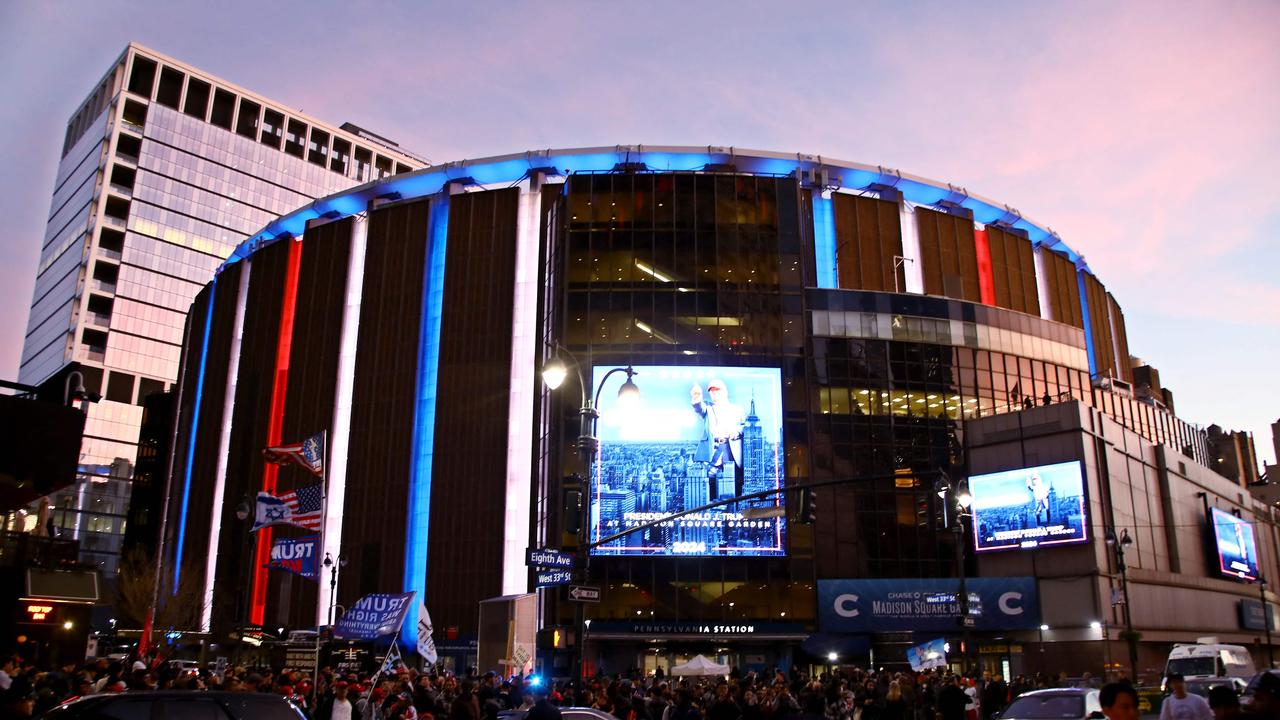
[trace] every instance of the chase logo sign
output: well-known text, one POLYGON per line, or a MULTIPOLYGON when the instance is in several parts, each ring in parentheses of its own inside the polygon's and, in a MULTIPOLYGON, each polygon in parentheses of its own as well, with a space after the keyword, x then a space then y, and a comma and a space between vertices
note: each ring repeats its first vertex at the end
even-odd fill
MULTIPOLYGON (((824 632, 949 631, 957 627, 961 609, 957 600, 958 580, 947 578, 933 579, 857 579, 819 580, 818 591, 820 630, 824 632)), ((995 630, 1033 629, 1040 625, 1040 616, 1036 581, 1030 577, 1007 577, 1003 578, 970 578, 966 580, 968 614, 974 620, 976 629, 995 630)))

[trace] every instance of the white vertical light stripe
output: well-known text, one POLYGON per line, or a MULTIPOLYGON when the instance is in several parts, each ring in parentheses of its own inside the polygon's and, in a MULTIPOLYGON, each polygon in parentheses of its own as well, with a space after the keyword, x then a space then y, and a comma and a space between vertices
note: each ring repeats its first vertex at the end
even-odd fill
POLYGON ((211 520, 201 610, 201 630, 209 633, 210 627, 221 527, 229 453, 229 446, 238 377, 238 370, 247 300, 248 285, 252 260, 248 260, 240 270, 233 330, 222 414, 222 423, 219 435, 211 520))
MULTIPOLYGON (((322 555, 327 552, 337 562, 341 554, 342 528, 353 389, 367 243, 368 215, 360 214, 353 218, 350 256, 346 284, 346 296, 341 329, 340 352, 335 393, 334 414, 330 433, 326 473, 328 486, 322 555)), ((316 625, 328 625, 330 606, 329 578, 325 577, 322 564, 316 625)), ((342 572, 339 567, 338 575, 340 582, 342 572)))
POLYGON ((924 294, 923 272, 920 259, 921 253, 914 209, 911 203, 905 200, 900 203, 900 220, 903 254, 906 259, 903 263, 905 282, 904 292, 924 294))
POLYGON ((541 192, 537 183, 526 180, 521 185, 517 235, 513 305, 512 340, 504 519, 502 595, 525 593, 528 587, 528 573, 525 563, 525 550, 529 542, 532 482, 531 461, 533 434, 533 400, 535 368, 537 287, 541 205, 541 192))
POLYGON ((1033 249, 1034 264, 1040 309, 1040 316, 1044 319, 1052 320, 1051 299, 1049 289, 1048 273, 1044 253, 1049 251, 1042 246, 1037 245, 1033 249))

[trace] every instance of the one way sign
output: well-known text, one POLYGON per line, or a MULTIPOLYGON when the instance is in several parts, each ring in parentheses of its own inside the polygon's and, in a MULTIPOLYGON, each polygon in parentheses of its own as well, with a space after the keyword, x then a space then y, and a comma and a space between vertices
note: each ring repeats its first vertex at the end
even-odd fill
POLYGON ((569 599, 578 602, 592 602, 596 603, 600 602, 601 594, 600 587, 575 585, 570 585, 568 591, 569 599))

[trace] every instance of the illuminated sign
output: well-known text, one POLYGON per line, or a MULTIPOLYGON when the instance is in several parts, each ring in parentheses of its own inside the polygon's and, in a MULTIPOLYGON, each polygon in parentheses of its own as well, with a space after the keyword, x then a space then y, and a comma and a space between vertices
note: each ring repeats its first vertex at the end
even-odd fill
POLYGON ((1256 580, 1258 576, 1258 557, 1253 528, 1251 524, 1232 514, 1216 508, 1209 508, 1219 572, 1226 577, 1250 580, 1256 580))
POLYGON ((1079 460, 1008 471, 971 476, 968 481, 972 502, 974 545, 976 552, 1044 547, 1088 542, 1088 538, 1083 468, 1079 460))
POLYGON ((27 604, 25 610, 27 615, 32 622, 48 622, 52 621, 52 614, 54 610, 54 606, 45 604, 27 604))
MULTIPOLYGON (((617 373, 600 392, 599 457, 591 475, 590 530, 592 541, 677 513, 744 494, 782 487, 783 463, 781 377, 779 368, 646 366, 635 368, 641 398, 629 401, 617 396, 624 377, 617 373)), ((773 496, 763 499, 730 504, 669 520, 594 548, 592 554, 615 555, 774 556, 785 554, 785 517, 746 517, 748 508, 782 508, 783 497, 773 496)), ((595 388, 613 367, 594 367, 592 383, 595 388)))

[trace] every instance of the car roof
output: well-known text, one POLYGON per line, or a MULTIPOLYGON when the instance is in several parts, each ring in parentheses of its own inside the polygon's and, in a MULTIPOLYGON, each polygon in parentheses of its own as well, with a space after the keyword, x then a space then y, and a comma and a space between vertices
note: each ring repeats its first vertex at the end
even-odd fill
POLYGON ((1092 688, 1047 688, 1026 692, 1017 697, 1040 697, 1054 695, 1085 695, 1100 692, 1096 689, 1092 688))
POLYGON ((63 705, 86 703, 125 697, 132 698, 144 697, 149 698, 190 697, 197 694, 202 697, 225 698, 235 699, 250 696, 285 698, 275 693, 244 693, 227 691, 177 690, 143 690, 124 693, 100 693, 78 697, 63 703, 63 705))

